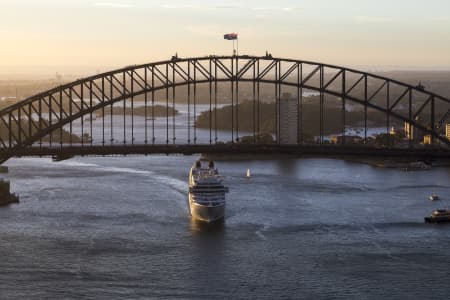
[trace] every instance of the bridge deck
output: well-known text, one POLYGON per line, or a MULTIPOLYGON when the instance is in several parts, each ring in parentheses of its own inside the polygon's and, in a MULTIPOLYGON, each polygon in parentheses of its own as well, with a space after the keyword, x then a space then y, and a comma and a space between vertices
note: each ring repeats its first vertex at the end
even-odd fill
POLYGON ((74 156, 100 156, 123 155, 178 154, 184 155, 203 154, 237 155, 235 154, 250 154, 282 156, 283 155, 314 155, 356 157, 385 157, 419 159, 450 159, 450 151, 437 148, 392 149, 356 146, 316 145, 279 145, 275 144, 261 145, 224 144, 222 145, 128 145, 106 146, 88 146, 54 147, 50 148, 44 147, 36 147, 16 149, 12 151, 0 151, 0 159, 6 160, 10 157, 42 157, 49 156, 62 159, 74 156))

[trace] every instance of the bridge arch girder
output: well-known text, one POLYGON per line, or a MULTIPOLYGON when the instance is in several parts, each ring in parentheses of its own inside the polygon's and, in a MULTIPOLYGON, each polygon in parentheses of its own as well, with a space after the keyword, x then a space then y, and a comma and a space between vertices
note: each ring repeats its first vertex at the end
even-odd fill
POLYGON ((0 137, 0 150, 28 147, 47 135, 69 123, 115 103, 160 90, 182 86, 216 82, 253 82, 288 86, 310 90, 337 97, 341 97, 368 108, 374 109, 399 120, 410 123, 414 127, 426 132, 444 143, 449 144, 448 140, 440 135, 436 130, 436 123, 440 127, 450 115, 450 108, 440 119, 432 113, 430 125, 418 122, 417 117, 428 104, 434 110, 436 100, 450 105, 450 100, 425 90, 419 86, 414 86, 384 77, 347 68, 331 65, 305 61, 279 58, 248 56, 229 56, 223 57, 211 56, 196 58, 177 59, 135 66, 131 66, 78 80, 30 97, 0 111, 0 131, 9 133, 0 137), (395 99, 393 106, 382 107, 371 101, 382 89, 384 85, 395 85, 406 90, 401 96, 395 99), (397 105, 414 92, 426 96, 428 99, 416 114, 410 109, 409 116, 402 115, 394 111, 397 105), (382 80, 383 84, 373 95, 369 95, 367 83, 370 79, 382 80), (340 79, 343 82, 341 92, 330 87, 340 79), (325 68, 336 70, 330 79, 325 80, 325 68), (351 86, 346 86, 345 78, 350 75, 356 77, 351 86), (363 89, 363 97, 351 93, 358 87, 363 89), (24 127, 21 123, 24 118, 29 121, 24 127), (14 133, 14 126, 18 128, 14 133), (87 94, 89 99, 84 99, 87 94), (310 69, 305 73, 306 68, 310 69))

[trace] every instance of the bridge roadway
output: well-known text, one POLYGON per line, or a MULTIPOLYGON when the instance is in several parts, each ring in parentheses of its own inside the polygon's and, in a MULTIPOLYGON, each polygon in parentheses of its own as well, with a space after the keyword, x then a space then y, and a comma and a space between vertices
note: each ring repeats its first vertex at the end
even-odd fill
POLYGON ((183 145, 139 145, 86 146, 54 147, 32 147, 15 149, 10 151, 0 151, 0 160, 4 161, 11 157, 52 157, 56 160, 61 160, 76 156, 123 156, 127 155, 178 154, 184 155, 205 154, 234 155, 244 154, 247 155, 272 155, 275 157, 286 155, 309 155, 313 156, 374 158, 379 157, 402 158, 414 160, 450 159, 450 151, 442 148, 376 148, 372 146, 365 146, 357 145, 353 146, 331 145, 287 145, 269 144, 265 145, 245 144, 230 144, 208 145, 197 144, 183 145))

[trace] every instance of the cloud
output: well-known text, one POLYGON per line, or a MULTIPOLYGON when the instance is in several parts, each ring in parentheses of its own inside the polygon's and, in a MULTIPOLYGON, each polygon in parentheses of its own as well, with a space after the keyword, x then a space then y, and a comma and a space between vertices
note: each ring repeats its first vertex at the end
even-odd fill
POLYGON ((133 5, 128 3, 124 3, 106 2, 96 2, 91 4, 93 5, 92 6, 98 7, 102 7, 119 8, 130 8, 135 6, 133 5))
POLYGON ((370 16, 357 16, 356 19, 358 22, 363 23, 386 23, 391 22, 398 21, 400 20, 395 20, 391 18, 386 17, 370 16))
POLYGON ((253 7, 250 9, 257 11, 293 11, 302 10, 302 8, 300 7, 253 7))
POLYGON ((237 4, 217 5, 202 5, 182 4, 165 4, 160 6, 165 9, 234 9, 242 7, 242 6, 237 4))
POLYGON ((179 9, 194 8, 194 6, 192 5, 186 4, 188 5, 176 4, 167 4, 160 6, 165 9, 179 9))
POLYGON ((450 18, 447 16, 440 16, 436 17, 432 17, 430 20, 434 22, 445 22, 450 20, 450 18))
POLYGON ((243 7, 241 5, 233 4, 231 5, 222 5, 212 6, 209 8, 218 9, 234 9, 243 7))
POLYGON ((257 11, 270 11, 289 12, 303 9, 300 7, 278 7, 274 6, 262 7, 253 7, 248 5, 237 3, 231 3, 216 5, 203 5, 195 4, 197 5, 187 4, 176 3, 172 4, 164 4, 159 7, 166 9, 190 9, 213 10, 222 10, 241 9, 257 11))

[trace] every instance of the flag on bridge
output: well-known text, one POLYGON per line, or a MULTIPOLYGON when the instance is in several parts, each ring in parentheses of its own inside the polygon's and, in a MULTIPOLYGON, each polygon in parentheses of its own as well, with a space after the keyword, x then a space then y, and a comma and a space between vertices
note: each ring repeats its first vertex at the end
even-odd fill
POLYGON ((236 33, 228 33, 230 34, 225 34, 224 37, 225 40, 237 40, 238 38, 238 34, 236 33))

